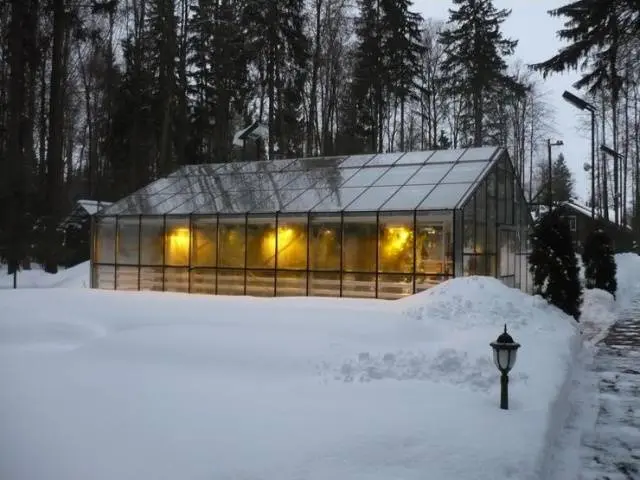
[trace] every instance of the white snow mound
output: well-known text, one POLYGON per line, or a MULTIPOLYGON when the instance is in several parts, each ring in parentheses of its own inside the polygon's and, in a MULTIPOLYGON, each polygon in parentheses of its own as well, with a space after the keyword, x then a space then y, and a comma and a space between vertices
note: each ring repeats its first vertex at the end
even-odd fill
POLYGON ((222 297, 145 292, 119 292, 69 288, 0 290, 0 405, 3 421, 0 438, 0 478, 19 480, 144 479, 379 480, 395 478, 406 480, 531 480, 545 477, 549 440, 563 421, 559 399, 575 357, 576 323, 554 307, 489 278, 473 277, 453 280, 421 294, 396 302, 339 299, 222 297), (510 381, 510 411, 499 410, 499 375, 492 363, 490 343, 502 332, 503 324, 522 346, 510 381))

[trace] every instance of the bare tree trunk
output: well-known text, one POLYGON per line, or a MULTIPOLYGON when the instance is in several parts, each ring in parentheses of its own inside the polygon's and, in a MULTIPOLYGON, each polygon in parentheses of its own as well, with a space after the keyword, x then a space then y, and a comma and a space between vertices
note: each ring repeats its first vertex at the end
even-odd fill
POLYGON ((317 93, 318 87, 318 75, 321 58, 321 43, 322 16, 323 0, 315 0, 314 4, 315 8, 315 27, 314 48, 311 78, 311 83, 309 99, 309 116, 307 120, 306 142, 305 155, 312 156, 315 150, 314 146, 315 130, 316 123, 318 97, 317 93))
POLYGON ((65 0, 53 0, 53 43, 50 88, 49 131, 47 159, 46 205, 48 209, 45 222, 47 234, 44 243, 45 254, 43 267, 46 273, 57 273, 58 267, 58 235, 57 228, 60 215, 61 195, 61 190, 63 186, 63 161, 64 119, 64 43, 66 26, 65 0))

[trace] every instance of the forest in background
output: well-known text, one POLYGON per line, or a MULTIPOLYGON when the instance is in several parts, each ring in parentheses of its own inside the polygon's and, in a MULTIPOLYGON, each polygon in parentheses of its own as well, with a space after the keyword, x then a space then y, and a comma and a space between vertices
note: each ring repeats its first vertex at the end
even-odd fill
MULTIPOLYGON (((553 104, 563 100, 547 98, 538 74, 513 56, 518 39, 504 38, 500 27, 510 12, 496 9, 490 0, 455 0, 447 22, 418 15, 407 0, 0 0, 0 254, 13 270, 26 258, 36 259, 49 271, 57 270, 61 243, 58 225, 77 198, 114 201, 185 164, 233 161, 239 154, 233 143, 234 134, 257 120, 268 128, 263 157, 276 158, 499 145, 506 147, 528 194, 536 195, 535 164, 547 155, 547 139, 555 134, 553 104)), ((554 12, 568 20, 566 40, 583 46, 534 67, 546 74, 584 65, 586 78, 579 87, 598 110, 598 143, 606 143, 621 154, 620 191, 631 216, 637 219, 640 177, 640 67, 638 63, 638 0, 576 0, 569 10, 554 12), (585 48, 585 22, 598 27, 585 48)), ((607 206, 614 194, 609 158, 598 155, 597 204, 607 206)))

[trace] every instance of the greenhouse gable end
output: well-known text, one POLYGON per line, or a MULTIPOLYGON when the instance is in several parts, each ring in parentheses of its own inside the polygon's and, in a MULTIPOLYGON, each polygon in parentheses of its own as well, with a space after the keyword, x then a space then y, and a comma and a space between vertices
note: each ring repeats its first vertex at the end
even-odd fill
POLYGON ((92 249, 92 287, 105 289, 170 291, 238 295, 277 296, 301 295, 361 297, 393 299, 412 294, 455 276, 484 275, 496 276, 511 286, 527 288, 526 247, 530 217, 522 190, 506 151, 496 146, 464 149, 197 165, 188 165, 102 210, 94 219, 92 249))

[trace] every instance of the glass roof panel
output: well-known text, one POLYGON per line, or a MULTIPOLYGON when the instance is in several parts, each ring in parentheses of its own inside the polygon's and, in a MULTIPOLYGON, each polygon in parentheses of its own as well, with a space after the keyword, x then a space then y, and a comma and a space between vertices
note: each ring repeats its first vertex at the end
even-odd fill
POLYGON ((416 185, 420 184, 424 185, 431 184, 436 184, 440 182, 449 171, 453 165, 448 163, 442 164, 433 164, 427 163, 418 170, 407 182, 408 185, 416 185))
POLYGON ((275 212, 283 210, 287 204, 291 203, 297 197, 307 190, 303 189, 284 189, 282 190, 276 190, 269 198, 265 199, 263 203, 254 207, 250 212, 256 213, 275 212))
POLYGON ((175 214, 188 214, 198 210, 202 213, 216 213, 218 210, 216 199, 209 194, 202 192, 190 196, 185 202, 166 213, 175 214))
POLYGON ((166 178, 162 178, 157 180, 142 188, 135 193, 139 195, 153 195, 161 192, 167 188, 171 187, 183 177, 168 177, 166 178))
POLYGON ((321 212, 341 211, 355 199, 359 195, 366 189, 362 187, 352 187, 350 188, 340 188, 333 191, 313 208, 312 211, 321 212))
POLYGON ((315 170, 325 168, 338 168, 342 162, 346 157, 311 157, 297 160, 297 163, 300 169, 305 170, 315 170))
MULTIPOLYGON (((246 213, 259 207, 273 195, 273 190, 246 190, 245 191, 227 192, 215 199, 217 205, 219 205, 218 211, 225 214, 246 213)), ((207 213, 209 206, 203 206, 192 213, 207 213)))
POLYGON ((224 174, 234 173, 238 171, 238 169, 242 167, 245 162, 226 162, 228 163, 223 163, 219 168, 215 170, 215 173, 219 175, 224 174))
POLYGON ((156 181, 101 211, 100 215, 124 215, 178 213, 214 213, 229 214, 251 212, 333 212, 354 209, 360 211, 430 209, 449 209, 455 207, 472 183, 477 183, 500 150, 496 147, 484 147, 468 149, 356 155, 348 157, 322 157, 265 161, 220 163, 200 165, 186 165, 167 177, 156 181))
POLYGON ((157 205, 173 198, 177 194, 161 194, 149 195, 141 195, 135 194, 128 196, 100 212, 100 216, 117 215, 132 215, 143 214, 154 215, 159 213, 155 210, 157 205))
POLYGON ((186 165, 181 167, 177 170, 168 175, 170 177, 178 177, 188 175, 210 175, 225 164, 219 163, 214 163, 212 164, 196 164, 186 165))
POLYGON ((323 170, 317 170, 319 171, 311 172, 298 171, 292 172, 283 172, 278 175, 283 176, 282 181, 282 185, 287 185, 286 186, 287 189, 305 189, 310 187, 317 183, 319 174, 323 173, 323 170), (285 184, 284 181, 288 176, 288 182, 285 184))
POLYGON ((462 156, 459 160, 461 162, 475 161, 480 160, 484 160, 488 161, 491 160, 494 154, 498 149, 498 147, 481 147, 479 148, 469 148, 462 156))
POLYGON ((332 190, 328 188, 310 188, 302 193, 298 196, 290 201, 281 211, 284 212, 308 212, 316 205, 330 194, 332 190))
POLYGON ((342 184, 354 176, 361 169, 351 168, 345 169, 340 168, 333 170, 319 170, 315 172, 311 172, 307 173, 318 180, 315 184, 315 188, 322 188, 337 189, 342 184))
POLYGON ((351 177, 340 186, 342 187, 363 187, 370 186, 387 171, 390 167, 375 167, 371 168, 364 168, 359 170, 351 177))
POLYGON ((490 162, 486 162, 478 161, 477 162, 459 163, 455 164, 446 176, 442 179, 442 183, 450 183, 473 182, 477 180, 490 162))
POLYGON ((346 210, 351 211, 375 211, 379 210, 383 203, 398 190, 399 186, 380 186, 378 187, 370 187, 361 195, 356 198, 353 202, 349 204, 346 210))
POLYGON ((438 184, 421 203, 418 207, 418 209, 423 210, 454 209, 459 202, 471 186, 471 184, 438 184))
POLYGON ((404 165, 402 166, 395 166, 383 174, 379 179, 374 182, 373 186, 397 186, 405 184, 407 181, 420 167, 419 165, 404 165))
POLYGON ((395 164, 396 166, 406 164, 422 164, 426 162, 428 158, 432 156, 436 152, 432 151, 420 151, 416 152, 409 152, 402 156, 395 164))
POLYGON ((362 167, 375 155, 371 154, 365 154, 363 155, 353 155, 346 158, 340 165, 341 168, 356 167, 362 167))
POLYGON ((453 149, 451 150, 437 150, 428 160, 428 164, 438 163, 455 162, 460 158, 465 151, 465 149, 453 149))
POLYGON ((159 203, 157 203, 151 207, 153 214, 157 214, 159 215, 168 213, 173 210, 187 202, 195 195, 192 193, 181 193, 172 195, 170 197, 159 203))
POLYGON ((295 161, 294 159, 288 159, 284 160, 277 160, 269 161, 263 160, 259 161, 243 162, 236 163, 237 167, 237 171, 242 172, 275 172, 280 171, 295 161))
POLYGON ((382 205, 381 210, 387 211, 394 210, 415 210, 435 186, 433 185, 413 185, 409 186, 405 185, 398 190, 390 199, 382 205))
POLYGON ((405 154, 402 152, 395 152, 391 153, 384 153, 378 154, 369 161, 366 165, 367 167, 376 166, 390 166, 394 164, 400 157, 405 154))

